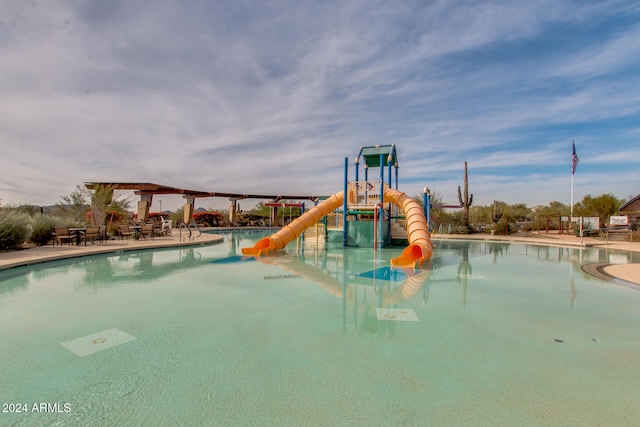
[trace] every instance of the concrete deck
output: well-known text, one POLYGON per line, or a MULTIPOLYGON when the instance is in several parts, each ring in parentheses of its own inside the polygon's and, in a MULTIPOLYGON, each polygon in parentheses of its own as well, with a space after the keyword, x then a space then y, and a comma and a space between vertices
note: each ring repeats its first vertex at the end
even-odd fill
MULTIPOLYGON (((103 253, 110 253, 143 249, 212 244, 223 241, 223 236, 214 234, 203 234, 192 241, 184 241, 176 229, 172 235, 140 240, 113 240, 86 246, 43 246, 17 251, 0 253, 0 271, 16 267, 30 265, 50 261, 103 253)), ((518 235, 502 236, 493 236, 485 234, 459 235, 433 234, 431 240, 450 239, 475 240, 486 240, 516 243, 538 244, 542 245, 572 247, 594 247, 627 251, 640 252, 640 242, 610 242, 606 243, 600 239, 590 238, 581 239, 572 235, 544 234, 527 233, 518 235)), ((640 286, 640 263, 629 263, 627 264, 604 264, 592 269, 584 269, 590 274, 597 275, 601 278, 619 283, 623 282, 640 286)))

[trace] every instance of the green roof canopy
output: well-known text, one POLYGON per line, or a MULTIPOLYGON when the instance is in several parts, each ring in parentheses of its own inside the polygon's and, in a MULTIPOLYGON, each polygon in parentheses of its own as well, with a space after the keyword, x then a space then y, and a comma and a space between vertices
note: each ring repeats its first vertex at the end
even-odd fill
POLYGON ((390 161, 393 166, 398 166, 395 144, 389 145, 380 145, 365 147, 361 147, 360 153, 356 159, 356 163, 359 163, 361 156, 364 160, 365 167, 380 167, 380 155, 384 155, 384 165, 388 165, 390 161))

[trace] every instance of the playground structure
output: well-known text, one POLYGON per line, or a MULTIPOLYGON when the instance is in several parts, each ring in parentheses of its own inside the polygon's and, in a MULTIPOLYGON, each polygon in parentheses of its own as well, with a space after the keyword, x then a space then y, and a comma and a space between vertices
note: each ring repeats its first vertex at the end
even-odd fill
POLYGON ((398 164, 395 145, 380 146, 362 147, 355 161, 355 181, 348 181, 348 158, 345 158, 343 190, 324 200, 286 225, 278 232, 262 239, 252 247, 242 249, 243 255, 260 256, 282 249, 289 243, 297 239, 309 228, 341 209, 342 221, 333 229, 341 231, 343 246, 372 244, 375 249, 391 244, 393 240, 408 240, 409 246, 405 248, 400 256, 391 260, 392 267, 415 267, 430 259, 433 249, 426 219, 428 215, 416 201, 398 190, 398 164), (369 180, 369 169, 379 167, 379 175, 377 180, 369 180), (359 167, 361 158, 364 164, 364 180, 359 180, 359 167), (392 168, 395 169, 395 190, 392 186, 392 168), (385 182, 385 165, 387 169, 387 182, 385 182))

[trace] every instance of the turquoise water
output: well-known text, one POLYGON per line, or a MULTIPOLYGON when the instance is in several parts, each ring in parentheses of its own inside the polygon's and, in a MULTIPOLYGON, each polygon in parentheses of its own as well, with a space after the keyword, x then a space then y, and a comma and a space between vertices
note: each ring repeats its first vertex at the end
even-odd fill
POLYGON ((294 244, 287 252, 258 261, 242 259, 240 248, 251 245, 263 235, 229 233, 222 244, 185 249, 123 253, 48 264, 0 273, 0 396, 6 412, 0 413, 0 425, 269 425, 288 426, 391 425, 635 425, 640 417, 638 402, 640 339, 640 292, 586 275, 579 266, 588 262, 637 261, 637 254, 496 243, 437 242, 430 268, 422 272, 389 269, 389 259, 400 254, 402 248, 378 250, 334 247, 296 252, 294 244))

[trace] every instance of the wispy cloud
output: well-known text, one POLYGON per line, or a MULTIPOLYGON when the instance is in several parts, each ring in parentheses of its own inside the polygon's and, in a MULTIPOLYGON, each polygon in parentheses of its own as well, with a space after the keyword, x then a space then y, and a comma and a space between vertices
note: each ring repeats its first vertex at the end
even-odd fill
POLYGON ((621 197, 637 191, 629 178, 638 166, 631 155, 638 143, 640 92, 637 85, 640 7, 630 1, 505 3, 497 1, 363 2, 179 2, 164 0, 149 6, 133 2, 6 3, 0 6, 0 93, 2 97, 0 135, 2 146, 0 196, 4 203, 52 203, 84 181, 147 181, 212 191, 333 193, 341 188, 343 157, 353 158, 362 145, 397 143, 400 156, 401 188, 412 194, 428 184, 453 200, 465 160, 473 173, 477 204, 508 197, 534 204, 566 199, 567 147, 574 137, 581 153, 580 172, 598 179, 583 179, 576 189, 585 194, 609 184, 621 197), (616 185, 606 177, 615 171, 616 185))

